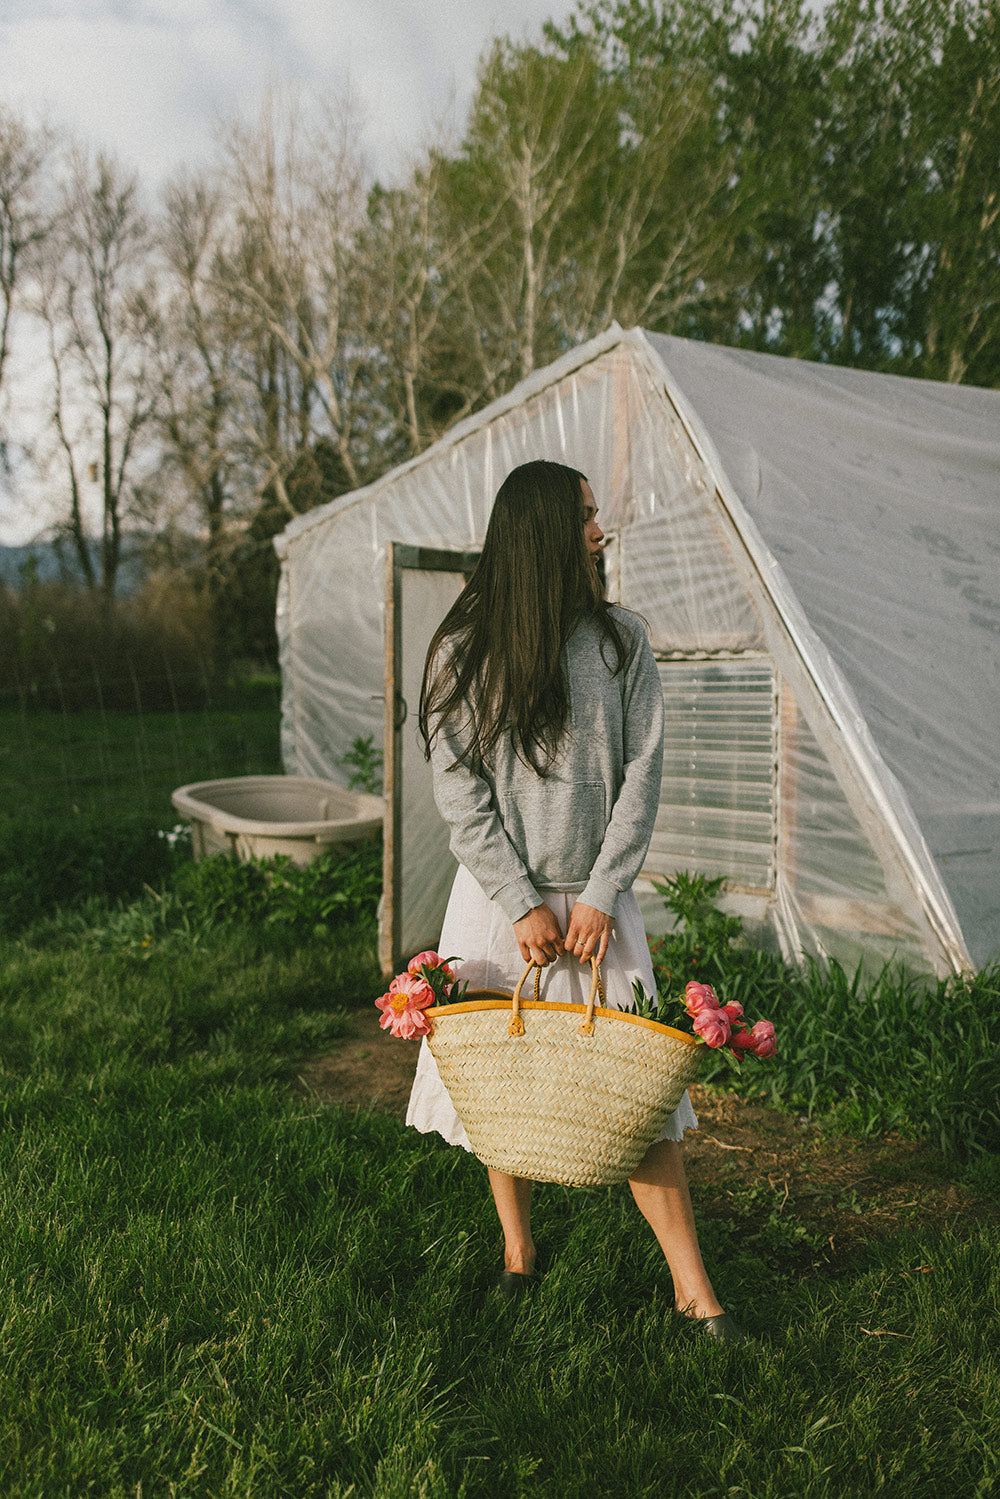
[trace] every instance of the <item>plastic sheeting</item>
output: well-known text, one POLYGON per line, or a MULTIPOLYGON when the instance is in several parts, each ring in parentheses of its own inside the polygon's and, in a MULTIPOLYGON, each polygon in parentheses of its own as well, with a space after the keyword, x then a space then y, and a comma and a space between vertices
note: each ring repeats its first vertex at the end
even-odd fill
POLYGON ((509 469, 531 457, 559 457, 588 473, 608 535, 609 593, 645 616, 659 657, 673 732, 649 874, 694 867, 728 876, 733 904, 769 929, 784 951, 878 961, 893 954, 940 972, 1000 948, 997 763, 1000 395, 822 367, 615 329, 535 375, 411 462, 369 487, 293 522, 278 542, 283 564, 278 616, 283 678, 283 750, 287 771, 343 779, 342 756, 356 736, 381 732, 383 559, 390 540, 455 550, 480 546, 494 492, 509 469))
POLYGON ((898 783, 915 825, 927 841, 973 960, 981 964, 1000 947, 1000 392, 810 364, 650 334, 648 341, 683 396, 809 623, 842 676, 877 754, 898 783))

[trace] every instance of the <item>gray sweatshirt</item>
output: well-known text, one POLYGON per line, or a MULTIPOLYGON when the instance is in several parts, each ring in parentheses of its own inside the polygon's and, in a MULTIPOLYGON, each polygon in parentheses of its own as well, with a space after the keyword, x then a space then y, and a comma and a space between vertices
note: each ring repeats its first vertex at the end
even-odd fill
MULTIPOLYGON (((479 775, 462 765, 450 770, 462 746, 462 722, 449 718, 435 738, 431 757, 436 805, 451 829, 450 849, 513 923, 542 902, 547 891, 575 892, 582 902, 613 916, 618 895, 630 888, 640 870, 651 836, 660 797, 663 729, 663 702, 658 670, 641 621, 631 613, 615 607, 615 617, 631 647, 627 665, 615 676, 602 655, 600 630, 592 620, 581 622, 566 645, 565 656, 571 699, 571 719, 554 763, 545 777, 540 777, 516 755, 510 738, 501 740, 493 751, 490 765, 479 775)), ((614 664, 614 648, 605 643, 604 654, 614 664)))

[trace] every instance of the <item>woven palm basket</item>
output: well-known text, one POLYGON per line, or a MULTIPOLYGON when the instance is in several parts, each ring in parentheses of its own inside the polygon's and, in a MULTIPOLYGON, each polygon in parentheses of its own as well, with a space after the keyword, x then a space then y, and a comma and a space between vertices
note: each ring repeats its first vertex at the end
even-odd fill
POLYGON ((433 1027, 427 1042, 477 1158, 488 1166, 519 1177, 574 1186, 608 1186, 626 1180, 640 1162, 697 1072, 703 1047, 697 1039, 662 1024, 595 1004, 604 997, 596 963, 587 1005, 542 1002, 538 997, 539 969, 535 970, 535 1000, 521 1000, 521 988, 535 964, 529 964, 513 994, 484 991, 467 994, 462 1002, 432 1007, 425 1012, 433 1027))

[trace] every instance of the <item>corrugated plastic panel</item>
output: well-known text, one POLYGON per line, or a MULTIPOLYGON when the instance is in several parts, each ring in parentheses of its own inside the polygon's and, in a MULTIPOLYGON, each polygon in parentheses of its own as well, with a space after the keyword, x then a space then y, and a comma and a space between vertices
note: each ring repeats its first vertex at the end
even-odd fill
POLYGON ((677 870, 725 876, 731 884, 757 891, 769 891, 774 879, 776 726, 774 671, 768 658, 750 657, 733 660, 659 662, 665 708, 664 763, 660 807, 646 863, 646 875, 674 874, 677 870))

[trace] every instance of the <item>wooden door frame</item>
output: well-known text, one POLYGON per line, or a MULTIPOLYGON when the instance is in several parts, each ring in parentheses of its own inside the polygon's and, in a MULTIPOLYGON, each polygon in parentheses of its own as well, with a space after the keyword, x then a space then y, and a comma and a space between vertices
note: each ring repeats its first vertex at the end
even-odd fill
POLYGON ((385 818, 383 833, 383 891, 379 925, 379 959, 384 976, 397 972, 404 956, 401 952, 402 876, 401 862, 396 859, 397 832, 401 825, 403 805, 402 764, 402 731, 412 707, 406 703, 397 681, 397 664, 402 662, 403 630, 402 607, 403 572, 409 570, 471 573, 479 559, 479 551, 454 551, 391 541, 387 544, 385 569, 383 775, 385 818))

